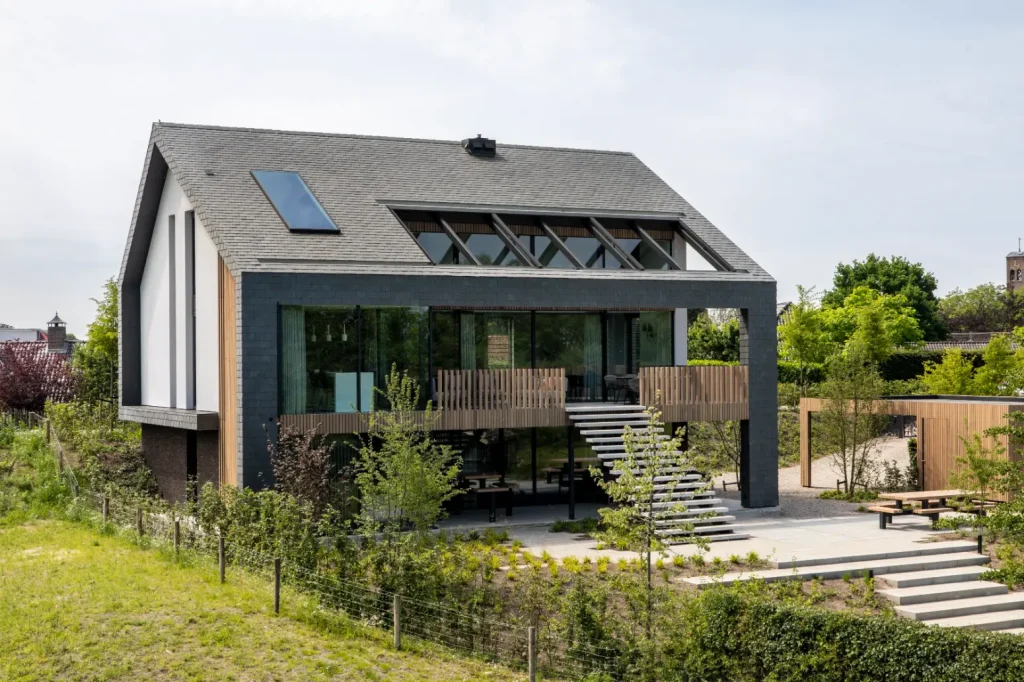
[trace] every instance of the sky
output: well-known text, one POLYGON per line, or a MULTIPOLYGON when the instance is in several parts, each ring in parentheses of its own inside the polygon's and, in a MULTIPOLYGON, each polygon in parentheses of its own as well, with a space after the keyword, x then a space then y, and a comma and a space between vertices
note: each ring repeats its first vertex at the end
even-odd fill
POLYGON ((582 0, 465 1, 221 0, 0 2, 0 322, 40 328, 58 310, 72 333, 84 335, 105 281, 119 270, 152 121, 449 139, 481 134, 501 142, 632 151, 777 278, 779 300, 793 299, 797 284, 827 289, 837 264, 874 254, 906 256, 937 275, 940 293, 1003 279, 1004 257, 1024 234, 1019 200, 1024 187, 1024 2, 906 0, 902 2, 605 2, 582 0))

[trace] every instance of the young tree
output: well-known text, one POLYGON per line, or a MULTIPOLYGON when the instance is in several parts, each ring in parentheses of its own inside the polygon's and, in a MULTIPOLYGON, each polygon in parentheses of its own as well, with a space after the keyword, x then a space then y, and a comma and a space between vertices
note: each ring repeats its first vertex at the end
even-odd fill
POLYGON ((879 410, 878 401, 881 396, 884 384, 875 365, 871 363, 865 350, 855 345, 848 352, 832 360, 827 380, 822 387, 823 407, 817 418, 821 442, 829 451, 833 468, 844 477, 845 492, 849 494, 864 484, 871 470, 871 453, 887 422, 887 416, 879 410))
POLYGON ((686 426, 688 434, 690 464, 695 468, 702 471, 711 472, 725 470, 733 470, 739 489, 743 486, 740 473, 741 444, 738 421, 692 422, 686 426))
POLYGON ((926 362, 924 366, 924 373, 922 381, 928 393, 939 395, 969 395, 973 387, 973 366, 970 361, 964 358, 962 351, 958 348, 951 348, 944 351, 941 363, 926 362))
POLYGON ((1013 352, 1010 339, 1007 335, 996 335, 991 338, 982 355, 984 365, 977 370, 974 380, 974 394, 979 395, 1005 395, 1013 389, 1011 385, 1011 376, 1017 368, 1019 363, 1013 352))
POLYGON ((845 300, 857 287, 864 286, 886 295, 903 295, 913 311, 925 340, 942 340, 947 334, 943 318, 939 315, 936 295, 937 281, 933 274, 925 271, 921 263, 912 263, 903 257, 881 258, 872 253, 863 262, 855 260, 851 265, 838 264, 834 278, 834 288, 825 295, 823 302, 824 307, 841 307, 845 300))
POLYGON ((801 395, 806 395, 806 374, 809 364, 824 363, 834 350, 836 345, 832 340, 826 328, 822 312, 815 299, 814 290, 798 286, 799 299, 790 309, 785 323, 779 326, 778 332, 780 357, 797 363, 800 368, 800 380, 801 395))
POLYGON ((389 536, 407 528, 423 533, 443 517, 443 504, 458 493, 455 486, 462 461, 450 447, 432 442, 430 431, 439 416, 428 401, 421 421, 418 417, 419 389, 416 381, 393 366, 384 391, 378 391, 390 406, 390 410, 370 412, 368 436, 363 440, 356 466, 355 483, 361 498, 360 521, 364 532, 373 535, 380 533, 389 536))
POLYGON ((47 400, 61 402, 73 398, 73 382, 68 364, 62 356, 48 353, 45 347, 33 342, 0 342, 0 409, 43 412, 47 400))
MULTIPOLYGON (((605 480, 603 473, 596 468, 591 468, 591 475, 616 506, 600 510, 604 530, 598 534, 598 539, 615 547, 625 547, 638 552, 647 567, 647 629, 649 637, 653 604, 652 553, 665 553, 668 543, 661 529, 664 521, 686 511, 685 501, 673 501, 672 494, 678 491, 698 494, 704 491, 687 488, 687 473, 693 469, 686 453, 682 451, 678 434, 661 439, 663 425, 660 411, 652 406, 647 408, 647 426, 637 432, 626 426, 624 433, 624 457, 616 462, 617 477, 605 480)), ((694 529, 693 523, 681 523, 673 539, 707 544, 707 539, 685 535, 694 529)))
POLYGON ((986 434, 990 442, 986 443, 978 433, 973 433, 970 438, 960 437, 964 450, 964 456, 955 458, 958 469, 950 475, 950 484, 955 488, 961 489, 968 493, 968 497, 987 500, 989 494, 996 486, 1001 476, 1006 473, 1007 461, 1005 455, 1007 450, 992 434, 986 434))
POLYGON ((105 283, 104 294, 102 300, 92 299, 97 305, 96 317, 88 328, 87 341, 76 348, 72 361, 72 366, 77 376, 78 397, 88 402, 104 402, 116 405, 118 400, 118 325, 119 321, 118 298, 118 286, 116 280, 112 278, 105 283))

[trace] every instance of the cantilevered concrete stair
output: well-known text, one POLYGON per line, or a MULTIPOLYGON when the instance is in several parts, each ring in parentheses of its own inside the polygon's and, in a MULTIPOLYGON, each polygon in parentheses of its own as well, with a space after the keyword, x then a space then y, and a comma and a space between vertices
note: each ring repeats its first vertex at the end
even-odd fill
POLYGON ((897 615, 934 626, 971 628, 981 630, 1024 633, 1024 592, 1010 592, 1004 584, 980 579, 988 569, 989 557, 978 553, 975 542, 955 541, 928 543, 900 551, 855 554, 847 556, 823 556, 774 562, 775 568, 744 573, 729 573, 718 577, 702 576, 685 580, 700 587, 716 583, 726 584, 756 578, 769 582, 788 580, 831 579, 846 577, 858 578, 870 573, 875 579, 876 594, 892 602, 897 615))
MULTIPOLYGON (((747 534, 739 532, 733 518, 721 499, 717 499, 702 476, 695 472, 680 472, 678 467, 664 467, 655 473, 655 494, 652 506, 655 511, 670 511, 657 520, 658 533, 671 545, 689 541, 694 536, 703 536, 712 541, 747 539, 747 534), (669 485, 673 478, 680 482, 674 486, 669 485)), ((636 405, 580 404, 566 406, 567 413, 598 457, 614 477, 622 474, 621 463, 625 457, 624 430, 627 425, 635 432, 646 433, 648 424, 645 406, 636 405)), ((671 438, 661 428, 655 436, 659 441, 671 438)), ((646 462, 638 461, 635 473, 646 469, 646 462)))

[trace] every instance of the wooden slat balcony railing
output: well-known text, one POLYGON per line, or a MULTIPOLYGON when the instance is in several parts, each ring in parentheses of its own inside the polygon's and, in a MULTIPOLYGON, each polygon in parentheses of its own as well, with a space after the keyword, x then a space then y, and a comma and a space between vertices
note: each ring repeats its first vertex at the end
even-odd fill
POLYGON ((639 400, 642 405, 658 405, 667 421, 746 419, 749 410, 748 385, 748 365, 728 366, 676 366, 644 367, 639 370, 639 400))
POLYGON ((436 383, 437 407, 443 411, 488 410, 565 409, 565 370, 561 368, 542 369, 464 370, 438 370, 436 383))

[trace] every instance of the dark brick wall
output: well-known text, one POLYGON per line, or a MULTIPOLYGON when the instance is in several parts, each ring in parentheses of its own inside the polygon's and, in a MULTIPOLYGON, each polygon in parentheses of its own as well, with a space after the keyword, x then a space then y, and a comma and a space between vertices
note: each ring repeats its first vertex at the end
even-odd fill
POLYGON ((146 462, 153 472, 162 496, 171 501, 184 502, 186 494, 187 464, 187 431, 174 428, 142 424, 142 452, 146 462))
POLYGON ((535 308, 575 308, 614 309, 723 307, 745 309, 744 359, 750 366, 750 442, 745 471, 751 484, 744 494, 744 505, 760 507, 777 505, 777 358, 775 312, 775 281, 729 280, 726 274, 685 280, 659 279, 583 278, 579 277, 520 279, 486 276, 349 274, 243 273, 238 286, 240 343, 239 364, 239 393, 240 417, 238 467, 242 485, 258 487, 272 481, 264 429, 278 414, 278 311, 280 305, 449 306, 535 308))
POLYGON ((197 472, 199 488, 207 481, 217 485, 219 476, 218 457, 218 432, 194 432, 168 427, 142 424, 142 452, 146 462, 153 472, 162 496, 173 502, 182 502, 186 499, 188 475, 187 460, 189 434, 194 433, 196 438, 197 472))

